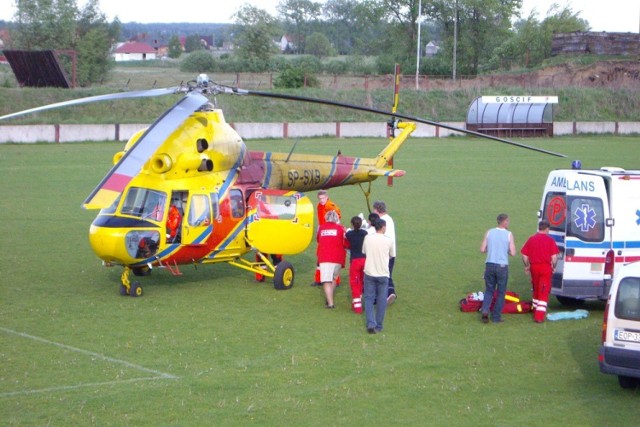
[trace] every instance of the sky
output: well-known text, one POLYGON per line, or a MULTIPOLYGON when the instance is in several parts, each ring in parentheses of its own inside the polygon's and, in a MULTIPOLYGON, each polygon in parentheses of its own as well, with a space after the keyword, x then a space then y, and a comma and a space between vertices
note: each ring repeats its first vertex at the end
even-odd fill
MULTIPOLYGON (((161 2, 157 0, 100 0, 100 9, 105 13, 107 20, 112 21, 117 15, 121 22, 165 22, 169 23, 184 22, 228 23, 233 21, 231 17, 239 8, 243 4, 247 2, 266 10, 272 15, 276 16, 276 5, 282 0, 206 0, 202 2, 189 1, 185 3, 161 2), (167 3, 178 6, 167 7, 167 3)), ((621 32, 640 32, 640 0, 608 0, 604 2, 593 0, 523 0, 522 18, 526 18, 534 7, 537 11, 539 22, 544 19, 550 6, 555 2, 562 7, 567 5, 575 12, 580 12, 580 17, 588 21, 592 31, 621 32)), ((17 0, 0 0, 0 19, 11 20, 15 12, 14 4, 17 0)), ((79 7, 85 5, 85 0, 76 0, 79 7)), ((315 0, 323 3, 325 0, 315 0)))

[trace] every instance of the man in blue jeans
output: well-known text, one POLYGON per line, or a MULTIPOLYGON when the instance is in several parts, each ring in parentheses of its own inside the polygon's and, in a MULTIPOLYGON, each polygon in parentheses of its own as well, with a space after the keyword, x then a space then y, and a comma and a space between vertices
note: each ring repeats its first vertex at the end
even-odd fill
POLYGON ((513 257, 516 253, 514 239, 512 233, 508 230, 509 222, 508 214, 500 213, 497 218, 498 226, 487 231, 481 245, 480 250, 483 253, 487 253, 484 276, 485 284, 485 289, 484 298, 481 310, 482 315, 480 320, 484 323, 488 323, 490 309, 491 311, 491 319, 495 324, 503 321, 501 316, 506 294, 508 278, 508 267, 509 255, 513 257), (491 304, 497 287, 497 292, 493 309, 491 309, 491 304))
POLYGON ((394 243, 392 239, 385 235, 386 227, 386 222, 381 219, 375 219, 372 224, 376 231, 375 233, 367 235, 364 240, 362 250, 365 255, 364 278, 364 285, 363 294, 365 307, 366 323, 367 333, 374 334, 382 331, 385 314, 386 310, 390 272, 389 267, 389 259, 395 256, 395 252, 394 243))

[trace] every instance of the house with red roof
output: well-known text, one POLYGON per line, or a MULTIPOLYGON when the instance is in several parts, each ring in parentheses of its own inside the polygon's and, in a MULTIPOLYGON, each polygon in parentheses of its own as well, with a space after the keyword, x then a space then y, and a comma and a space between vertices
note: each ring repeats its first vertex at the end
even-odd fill
POLYGON ((126 42, 121 44, 114 50, 113 54, 115 61, 149 60, 153 60, 157 59, 157 52, 154 48, 147 44, 142 42, 126 42))

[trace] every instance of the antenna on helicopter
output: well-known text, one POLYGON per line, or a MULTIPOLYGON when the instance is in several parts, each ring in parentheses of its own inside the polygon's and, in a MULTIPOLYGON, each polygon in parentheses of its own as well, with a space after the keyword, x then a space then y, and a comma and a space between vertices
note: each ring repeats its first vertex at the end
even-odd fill
POLYGON ((297 138, 293 145, 285 161, 286 164, 288 162, 296 147, 299 141, 297 138))

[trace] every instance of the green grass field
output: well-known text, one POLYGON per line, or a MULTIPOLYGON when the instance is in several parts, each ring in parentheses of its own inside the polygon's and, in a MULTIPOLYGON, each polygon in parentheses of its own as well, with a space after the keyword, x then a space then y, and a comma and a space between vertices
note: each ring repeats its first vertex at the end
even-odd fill
MULTIPOLYGON (((290 258, 297 272, 294 288, 277 292, 270 284, 254 282, 252 275, 225 265, 184 267, 181 278, 160 270, 142 280, 146 292, 141 299, 118 296, 120 268, 103 268, 88 245, 88 228, 96 212, 81 210, 81 203, 110 167, 112 154, 122 148, 117 143, 0 145, 0 197, 2 245, 0 299, 0 421, 7 426, 40 425, 318 425, 440 425, 521 425, 630 426, 639 420, 638 391, 621 390, 615 377, 599 373, 597 358, 604 303, 588 302, 588 319, 534 324, 529 315, 506 315, 503 325, 482 324, 476 314, 459 312, 458 301, 469 292, 483 290, 484 256, 479 253, 480 240, 499 212, 509 212, 518 250, 535 229, 542 190, 547 173, 581 158, 585 168, 612 166, 638 168, 639 137, 596 137, 531 139, 523 142, 567 154, 566 160, 473 138, 410 139, 395 158, 395 166, 409 172, 388 188, 382 179, 375 183, 372 198, 386 200, 397 227, 398 253, 395 274, 399 301, 389 308, 383 334, 366 335, 363 317, 351 313, 346 271, 337 294, 337 310, 326 310, 320 289, 309 287, 315 266, 314 244, 305 253, 290 258)), ((296 151, 374 156, 386 140, 301 140, 296 151)), ((332 189, 331 198, 341 206, 345 219, 367 209, 359 187, 332 189)), ((513 258, 509 288, 529 300, 530 288, 519 258, 513 258)), ((288 151, 294 141, 251 141, 250 148, 288 151)), ((550 311, 567 310, 552 300, 550 311)))

